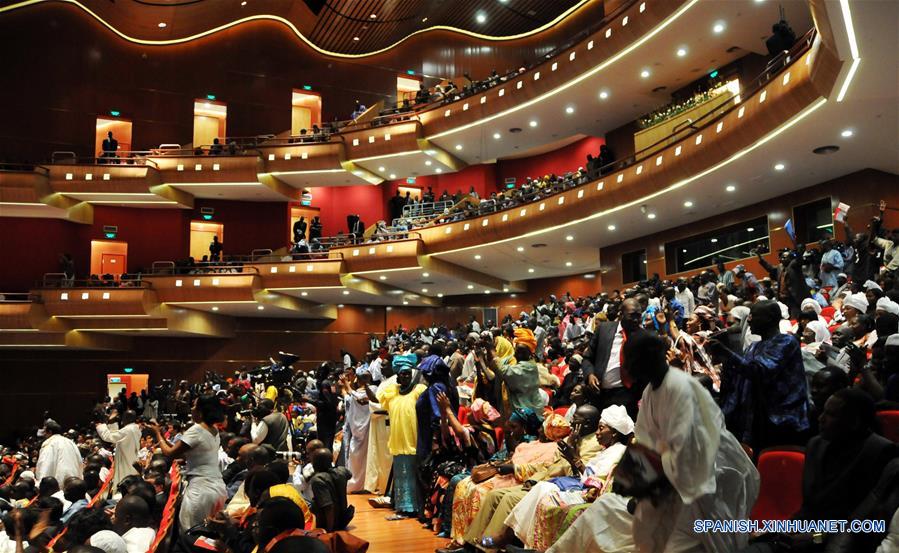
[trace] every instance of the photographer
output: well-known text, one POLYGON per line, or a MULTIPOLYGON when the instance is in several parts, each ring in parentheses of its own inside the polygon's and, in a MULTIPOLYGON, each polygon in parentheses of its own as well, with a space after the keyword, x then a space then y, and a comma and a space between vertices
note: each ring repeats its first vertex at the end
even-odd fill
POLYGON ((251 429, 251 437, 254 444, 269 444, 277 451, 286 451, 289 432, 289 424, 285 415, 274 410, 275 405, 273 400, 267 398, 260 401, 253 413, 254 422, 251 429))
POLYGON ((114 461, 114 474, 112 484, 113 488, 127 476, 139 474, 134 466, 138 461, 138 454, 140 449, 141 429, 136 421, 137 415, 133 410, 127 410, 121 416, 121 428, 119 428, 119 415, 117 411, 108 417, 104 417, 105 422, 101 420, 96 426, 97 435, 105 442, 115 444, 114 461))

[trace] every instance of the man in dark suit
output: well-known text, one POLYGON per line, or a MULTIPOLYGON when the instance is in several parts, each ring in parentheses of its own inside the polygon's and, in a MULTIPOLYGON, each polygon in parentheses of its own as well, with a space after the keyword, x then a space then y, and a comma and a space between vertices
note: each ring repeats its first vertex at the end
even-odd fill
POLYGON ((637 299, 629 298, 622 303, 617 321, 608 321, 600 323, 583 357, 582 369, 588 386, 599 395, 597 408, 601 410, 612 405, 624 405, 632 417, 636 417, 636 402, 638 398, 629 389, 629 382, 626 375, 622 375, 621 369, 622 365, 621 353, 628 334, 632 334, 640 329, 642 311, 637 299))

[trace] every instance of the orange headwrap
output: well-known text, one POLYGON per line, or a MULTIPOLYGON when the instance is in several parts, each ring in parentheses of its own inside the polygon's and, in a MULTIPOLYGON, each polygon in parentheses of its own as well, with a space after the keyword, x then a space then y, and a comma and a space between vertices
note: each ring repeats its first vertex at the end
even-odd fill
POLYGON ((532 354, 536 351, 537 343, 534 332, 527 328, 516 328, 514 332, 514 337, 513 344, 517 346, 520 344, 526 346, 532 354))
POLYGON ((564 416, 554 413, 546 417, 543 425, 544 435, 549 439, 553 441, 558 441, 568 436, 571 431, 571 426, 568 420, 564 416))

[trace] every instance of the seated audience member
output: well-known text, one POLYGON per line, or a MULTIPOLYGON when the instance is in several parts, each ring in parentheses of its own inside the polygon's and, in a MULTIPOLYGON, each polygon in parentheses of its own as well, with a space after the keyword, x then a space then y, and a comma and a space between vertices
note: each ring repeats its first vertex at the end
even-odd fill
MULTIPOLYGON (((806 451, 803 479, 803 500, 801 508, 794 518, 804 520, 850 519, 853 514, 876 485, 888 463, 899 455, 896 444, 873 432, 876 423, 874 401, 863 391, 853 388, 845 388, 834 393, 827 401, 819 418, 820 434, 809 441, 806 451)), ((818 537, 807 534, 765 535, 760 543, 756 543, 747 550, 755 553, 795 551, 798 547, 822 540, 826 542, 835 536, 825 535, 818 537)))
POLYGON ((354 516, 355 508, 347 505, 347 482, 352 476, 345 467, 332 467, 332 451, 326 448, 321 448, 312 453, 312 462, 315 472, 309 482, 313 492, 312 510, 316 517, 317 525, 327 531, 344 530, 354 516))
POLYGON ((126 545, 128 553, 146 553, 155 539, 156 531, 151 525, 151 510, 146 501, 137 495, 126 495, 116 504, 113 521, 114 530, 121 536, 126 545))
MULTIPOLYGON (((330 553, 328 547, 321 541, 315 538, 306 536, 302 533, 303 528, 300 523, 304 518, 299 507, 290 500, 278 496, 267 500, 259 506, 259 511, 257 517, 258 530, 254 533, 255 543, 255 550, 261 553, 291 553, 295 552, 312 553, 330 553)), ((238 553, 249 553, 251 549, 237 549, 238 553)))

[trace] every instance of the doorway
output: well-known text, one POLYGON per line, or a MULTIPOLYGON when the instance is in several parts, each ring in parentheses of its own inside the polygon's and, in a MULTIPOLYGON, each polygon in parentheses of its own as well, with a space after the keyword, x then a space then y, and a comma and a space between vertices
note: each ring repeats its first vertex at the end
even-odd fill
POLYGON ((197 262, 201 261, 204 256, 210 256, 209 247, 213 240, 213 237, 217 236, 220 242, 224 243, 223 234, 223 224, 203 221, 191 221, 190 228, 190 256, 197 262))
POLYGON ((226 135, 227 105, 223 102, 209 100, 199 99, 194 102, 194 117, 193 148, 195 148, 212 145, 215 138, 219 138, 223 139, 226 135))
POLYGON ((311 135, 312 125, 321 125, 321 97, 317 94, 305 91, 294 89, 292 95, 291 128, 291 136, 298 136, 304 128, 311 135))
POLYGON ((417 78, 405 75, 399 75, 397 78, 397 107, 402 107, 404 98, 408 100, 410 105, 414 105, 415 101, 415 97, 419 89, 421 81, 417 78))
POLYGON ((91 240, 91 274, 101 277, 108 274, 118 281, 122 274, 127 273, 127 243, 121 241, 91 240))
POLYGON ((149 391, 148 384, 149 374, 107 374, 107 395, 114 400, 119 393, 124 389, 127 396, 134 392, 140 395, 141 391, 145 390, 149 391))
POLYGON ((288 230, 288 238, 291 243, 293 242, 293 228, 295 223, 303 216, 307 225, 306 232, 306 238, 308 239, 312 219, 320 214, 320 209, 316 208, 296 206, 291 206, 290 211, 290 224, 288 230))
POLYGON ((132 147, 132 122, 126 119, 106 117, 98 117, 96 121, 95 134, 95 157, 108 157, 103 155, 103 142, 107 137, 109 132, 113 132, 113 139, 118 142, 116 152, 129 152, 132 147))

